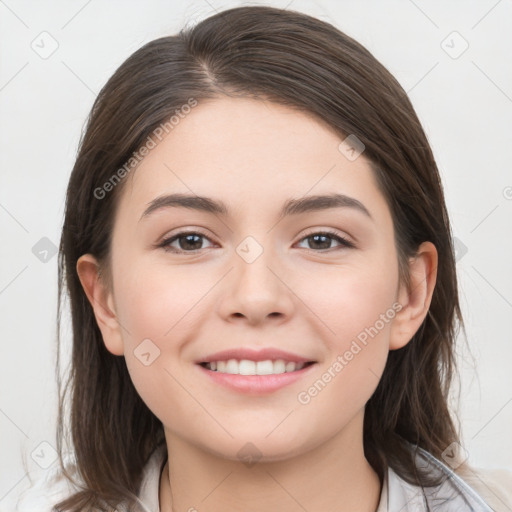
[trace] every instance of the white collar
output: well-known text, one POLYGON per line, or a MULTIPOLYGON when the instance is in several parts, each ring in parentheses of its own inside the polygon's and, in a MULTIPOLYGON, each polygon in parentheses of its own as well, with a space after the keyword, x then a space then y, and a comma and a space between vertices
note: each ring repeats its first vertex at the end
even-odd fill
POLYGON ((162 471, 167 459, 167 451, 166 444, 162 442, 154 451, 144 469, 143 477, 138 497, 142 502, 144 508, 145 506, 144 512, 160 512, 159 503, 159 489, 162 471))

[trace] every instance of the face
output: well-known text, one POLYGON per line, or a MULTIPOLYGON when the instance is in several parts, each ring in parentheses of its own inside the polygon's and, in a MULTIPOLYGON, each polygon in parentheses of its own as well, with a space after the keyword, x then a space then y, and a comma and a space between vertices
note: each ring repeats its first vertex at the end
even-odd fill
MULTIPOLYGON (((338 149, 343 138, 314 118, 279 105, 258 100, 225 98, 201 102, 146 156, 128 180, 120 198, 113 232, 111 260, 113 285, 111 299, 119 325, 119 338, 104 333, 105 342, 112 353, 123 354, 135 387, 152 412, 163 422, 167 436, 186 441, 210 453, 235 460, 244 444, 252 442, 268 461, 288 458, 311 449, 361 423, 365 405, 379 382, 393 337, 399 294, 398 267, 391 214, 364 154, 354 160, 338 149), (212 360, 247 359, 240 365, 228 363, 228 371, 265 372, 269 363, 257 364, 256 359, 292 361, 305 360, 304 368, 275 376, 235 376, 203 367, 199 363, 212 360), (198 195, 223 204, 225 212, 198 208, 198 195), (187 207, 161 198, 173 194, 192 196, 187 207), (308 198, 337 194, 341 201, 307 202, 308 198), (248 351, 224 356, 214 356, 217 352, 238 349, 248 351), (291 200, 298 203, 283 215, 282 210, 291 200), (283 354, 259 353, 266 349, 287 352, 283 354)), ((282 363, 275 363, 269 371, 282 371, 282 363)))

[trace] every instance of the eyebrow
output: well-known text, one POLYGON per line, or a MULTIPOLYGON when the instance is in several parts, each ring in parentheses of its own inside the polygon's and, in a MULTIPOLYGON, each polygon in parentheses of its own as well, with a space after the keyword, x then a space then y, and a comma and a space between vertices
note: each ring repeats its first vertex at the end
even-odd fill
MULTIPOLYGON (((349 196, 341 194, 331 194, 329 195, 318 195, 308 196, 297 199, 288 199, 284 204, 279 215, 280 218, 287 216, 294 215, 335 208, 351 208, 362 213, 373 220, 372 216, 366 207, 358 200, 349 196)), ((140 220, 154 212, 163 208, 176 207, 186 208, 225 216, 229 214, 229 210, 225 204, 221 201, 204 196, 190 195, 176 193, 161 196, 156 198, 150 202, 140 218, 140 220)))

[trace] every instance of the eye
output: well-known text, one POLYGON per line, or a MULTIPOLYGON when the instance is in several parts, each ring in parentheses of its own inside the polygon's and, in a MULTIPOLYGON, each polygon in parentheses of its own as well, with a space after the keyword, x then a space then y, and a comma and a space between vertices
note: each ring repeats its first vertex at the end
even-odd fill
POLYGON ((330 245, 333 240, 339 243, 341 247, 351 248, 355 247, 353 243, 349 241, 345 238, 332 231, 323 231, 321 232, 316 232, 308 234, 307 236, 301 239, 301 241, 308 240, 313 243, 313 249, 326 250, 331 249, 330 245))
MULTIPOLYGON (((187 232, 181 232, 164 239, 158 246, 169 252, 178 253, 192 253, 199 250, 204 249, 202 239, 212 241, 205 235, 196 231, 189 231, 187 232)), ((355 247, 354 244, 335 232, 329 231, 322 231, 309 234, 301 239, 301 242, 307 240, 314 245, 309 249, 326 250, 332 249, 331 245, 332 241, 338 242, 339 246, 349 248, 355 247)))
POLYGON ((203 233, 190 231, 189 232, 181 232, 163 240, 159 245, 167 251, 176 253, 193 252, 202 249, 202 239, 210 240, 203 233), (178 247, 171 245, 177 242, 178 247))

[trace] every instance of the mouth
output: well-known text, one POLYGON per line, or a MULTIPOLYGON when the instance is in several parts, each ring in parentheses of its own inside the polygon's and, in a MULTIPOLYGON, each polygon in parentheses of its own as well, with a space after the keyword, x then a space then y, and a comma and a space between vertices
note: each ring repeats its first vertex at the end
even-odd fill
POLYGON ((316 361, 297 362, 291 361, 287 361, 283 359, 255 361, 247 359, 230 359, 224 360, 197 363, 207 370, 223 374, 250 376, 281 375, 280 374, 297 372, 316 363, 316 361))
POLYGON ((213 384, 232 392, 250 395, 267 395, 289 386, 303 379, 312 372, 317 364, 317 361, 303 361, 299 362, 287 361, 282 359, 257 361, 244 359, 240 360, 229 359, 197 363, 196 366, 202 374, 213 384))

